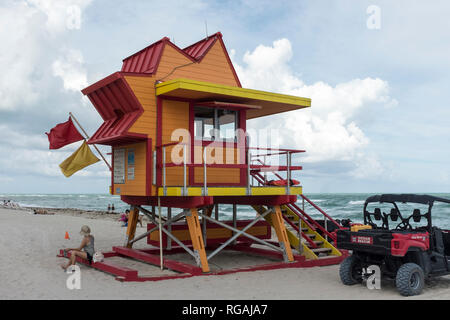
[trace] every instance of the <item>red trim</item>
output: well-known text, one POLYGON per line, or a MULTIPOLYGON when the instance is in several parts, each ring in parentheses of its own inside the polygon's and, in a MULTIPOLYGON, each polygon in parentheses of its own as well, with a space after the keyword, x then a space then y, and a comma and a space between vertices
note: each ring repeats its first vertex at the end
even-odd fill
POLYGON ((115 195, 114 184, 114 148, 112 145, 111 150, 111 195, 115 195))
MULTIPOLYGON (((187 209, 192 208, 198 208, 213 204, 213 197, 205 196, 207 197, 200 196, 196 197, 188 196, 184 197, 172 196, 160 196, 160 203, 162 207, 185 208, 187 209)), ((144 196, 132 196, 122 195, 121 200, 131 205, 145 205, 158 206, 158 196, 152 196, 148 197, 144 196)))
POLYGON ((150 78, 154 76, 151 74, 144 73, 130 72, 124 71, 120 71, 120 74, 124 76, 142 77, 148 77, 150 78))
MULTIPOLYGON (((297 199, 296 195, 271 195, 267 196, 189 196, 184 197, 178 196, 163 196, 159 197, 161 202, 161 207, 188 208, 200 207, 215 204, 231 204, 254 205, 282 205, 291 203, 295 203, 297 199)), ((122 195, 120 199, 130 205, 149 205, 156 206, 158 203, 158 196, 134 196, 122 195)))
MULTIPOLYGON (((194 162, 194 144, 195 140, 194 123, 195 118, 194 109, 194 105, 195 103, 191 101, 189 104, 189 129, 191 142, 190 155, 190 163, 193 164, 194 162)), ((195 179, 194 175, 195 169, 194 167, 190 167, 188 168, 189 172, 189 185, 193 185, 195 183, 195 179)))
POLYGON ((291 203, 295 203, 297 200, 297 195, 276 195, 278 196, 270 195, 265 195, 263 196, 214 196, 214 203, 234 204, 253 205, 283 205, 291 203))
MULTIPOLYGON (((246 110, 242 110, 239 114, 239 125, 240 129, 244 132, 244 136, 240 135, 238 138, 238 142, 239 146, 238 147, 240 151, 239 154, 240 155, 238 163, 241 164, 245 164, 247 163, 246 158, 247 160, 246 152, 247 154, 246 137, 246 110)), ((247 185, 247 169, 241 169, 240 172, 240 182, 245 185, 247 185)))
MULTIPOLYGON (((89 264, 88 260, 83 259, 77 256, 76 261, 92 267, 99 270, 118 276, 126 278, 130 278, 133 279, 138 277, 138 271, 125 267, 120 266, 107 262, 98 262, 89 264)), ((117 256, 118 254, 114 252, 106 252, 108 253, 103 253, 105 258, 117 256)), ((60 257, 64 257, 64 251, 62 248, 57 256, 60 257)), ((70 258, 71 254, 67 252, 67 258, 70 258)))
MULTIPOLYGON (((113 251, 121 255, 128 257, 158 266, 160 266, 160 255, 155 255, 138 250, 124 247, 112 247, 113 251)), ((186 263, 180 262, 174 260, 170 260, 164 259, 164 266, 171 270, 184 273, 189 273, 195 275, 202 274, 202 269, 196 266, 190 265, 186 263)))
POLYGON ((228 54, 228 52, 222 39, 222 35, 220 33, 219 41, 223 49, 227 60, 229 64, 235 79, 238 85, 238 87, 242 87, 241 83, 236 72, 234 67, 228 54))
MULTIPOLYGON (((156 127, 157 125, 156 131, 157 129, 156 136, 156 144, 158 145, 162 145, 162 119, 163 99, 159 97, 156 97, 157 115, 157 120, 156 127)), ((157 150, 157 166, 160 167, 162 166, 162 149, 158 149, 160 150, 157 150)), ((162 185, 162 172, 161 170, 157 170, 157 184, 158 186, 162 185)))
POLYGON ((147 196, 151 196, 152 188, 152 167, 153 163, 152 148, 152 139, 148 137, 146 147, 147 151, 146 162, 146 194, 147 196))
POLYGON ((260 107, 256 107, 249 105, 242 104, 229 102, 213 101, 200 101, 196 103, 196 106, 201 106, 205 107, 214 108, 224 109, 238 111, 252 109, 260 109, 260 107))
POLYGON ((116 72, 112 74, 83 89, 81 91, 84 95, 88 95, 93 92, 121 78, 120 72, 116 72))
MULTIPOLYGON (((222 270, 208 273, 204 273, 200 272, 198 267, 177 261, 164 258, 163 263, 166 268, 185 273, 163 276, 140 277, 137 271, 129 268, 118 266, 108 262, 99 262, 89 265, 88 261, 77 257, 77 262, 87 265, 99 270, 107 272, 116 276, 115 280, 124 281, 134 281, 138 282, 151 281, 156 281, 172 279, 186 278, 198 276, 222 275, 243 272, 249 272, 263 270, 269 270, 289 268, 303 268, 339 264, 348 256, 348 252, 342 252, 342 256, 319 259, 306 260, 304 256, 293 254, 294 262, 287 263, 283 262, 279 262, 247 267, 222 270)), ((115 251, 104 253, 105 259, 116 256, 125 256, 130 257, 153 264, 159 265, 160 260, 159 251, 146 249, 138 250, 119 247, 114 247, 114 249, 121 252, 121 254, 115 251)), ((247 245, 237 245, 235 246, 230 246, 229 249, 253 254, 257 254, 274 258, 280 258, 281 254, 274 251, 251 247, 247 245)), ((165 255, 182 251, 176 247, 170 251, 164 249, 165 255)), ((63 250, 60 250, 58 257, 63 257, 63 250)))

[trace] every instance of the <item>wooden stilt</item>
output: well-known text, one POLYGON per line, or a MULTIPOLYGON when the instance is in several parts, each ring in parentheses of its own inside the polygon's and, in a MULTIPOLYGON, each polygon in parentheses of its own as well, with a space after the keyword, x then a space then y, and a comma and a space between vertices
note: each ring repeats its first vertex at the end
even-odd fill
POLYGON ((214 205, 209 205, 211 206, 207 206, 205 209, 205 214, 209 217, 211 217, 214 207, 214 205))
POLYGON ((208 272, 210 271, 206 255, 202 234, 202 229, 199 222, 198 213, 196 208, 193 208, 186 212, 186 218, 193 247, 195 252, 198 254, 198 258, 203 272, 208 272))
POLYGON ((270 213, 272 224, 276 232, 280 246, 284 247, 284 248, 286 255, 287 260, 291 262, 294 261, 294 260, 290 244, 288 238, 284 222, 282 215, 280 206, 273 206, 273 210, 271 214, 270 213))
POLYGON ((139 211, 137 207, 132 207, 129 214, 127 231, 126 232, 126 244, 125 242, 126 247, 131 248, 133 244, 128 242, 134 239, 139 215, 139 211))

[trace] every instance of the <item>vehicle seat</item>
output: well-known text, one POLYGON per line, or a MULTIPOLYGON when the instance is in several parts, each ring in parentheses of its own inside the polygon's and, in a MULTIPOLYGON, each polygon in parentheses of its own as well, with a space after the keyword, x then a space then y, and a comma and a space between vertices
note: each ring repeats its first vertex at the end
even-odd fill
POLYGON ((392 222, 397 221, 399 217, 399 213, 397 209, 393 208, 391 208, 390 215, 389 215, 392 222))
POLYGON ((442 230, 436 227, 433 227, 433 236, 434 246, 436 251, 441 254, 445 254, 445 249, 444 245, 443 236, 442 230))
POLYGON ((419 223, 421 220, 421 216, 420 209, 415 209, 414 208, 412 217, 414 222, 419 223))
POLYGON ((444 252, 446 256, 450 256, 450 232, 445 231, 441 231, 442 235, 443 242, 444 248, 444 252))
POLYGON ((377 220, 377 221, 381 220, 382 216, 381 213, 381 209, 379 208, 375 208, 374 211, 373 215, 375 220, 377 220))

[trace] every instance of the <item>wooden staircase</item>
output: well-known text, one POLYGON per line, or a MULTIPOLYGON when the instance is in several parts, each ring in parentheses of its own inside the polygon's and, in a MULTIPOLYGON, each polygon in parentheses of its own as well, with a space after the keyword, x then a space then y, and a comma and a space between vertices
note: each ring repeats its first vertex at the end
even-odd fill
MULTIPOLYGON (((328 231, 326 227, 329 221, 335 228, 339 229, 343 227, 333 219, 314 203, 304 195, 300 195, 302 201, 308 203, 324 217, 324 226, 310 216, 301 208, 294 203, 281 206, 281 212, 285 222, 287 235, 291 246, 304 256, 308 260, 330 259, 330 264, 334 261, 344 258, 343 254, 331 243, 336 241, 336 235, 328 231)), ((256 181, 262 185, 267 185, 266 179, 258 172, 253 172, 252 176, 256 181)), ((283 179, 280 175, 275 172, 274 173, 279 179, 283 179)), ((264 164, 261 160, 257 160, 261 163, 264 164)), ((325 265, 328 263, 324 263, 320 265, 325 265)), ((266 219, 270 223, 272 222, 266 219)))
POLYGON ((299 217, 292 209, 287 206, 282 206, 282 214, 286 221, 288 236, 292 247, 296 248, 300 252, 308 259, 322 259, 330 257, 337 257, 342 255, 340 251, 335 248, 330 241, 329 241, 318 232, 315 226, 299 218, 299 217), (299 220, 301 223, 302 245, 299 250, 299 229, 298 231, 299 220))

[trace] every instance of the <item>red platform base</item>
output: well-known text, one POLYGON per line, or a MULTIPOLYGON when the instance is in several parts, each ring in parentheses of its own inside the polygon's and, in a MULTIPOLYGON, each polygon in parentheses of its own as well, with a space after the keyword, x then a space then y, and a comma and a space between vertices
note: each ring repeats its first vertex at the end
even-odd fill
MULTIPOLYGON (((114 275, 116 280, 121 281, 131 281, 135 282, 167 280, 172 279, 186 278, 196 276, 221 275, 242 272, 248 272, 262 270, 268 270, 290 268, 305 268, 338 264, 349 255, 345 251, 341 257, 335 257, 325 258, 314 260, 306 260, 304 256, 294 254, 294 262, 276 262, 262 265, 245 267, 203 273, 200 267, 173 260, 167 259, 167 255, 185 252, 182 248, 176 247, 170 250, 164 250, 163 266, 167 269, 177 272, 177 274, 171 275, 143 277, 139 276, 137 270, 132 269, 116 265, 106 261, 107 258, 117 256, 130 258, 160 267, 160 263, 159 248, 143 249, 138 250, 124 247, 113 247, 111 252, 102 253, 105 258, 103 262, 98 262, 90 264, 87 260, 77 257, 76 261, 104 272, 114 275)), ((281 253, 271 250, 259 248, 254 248, 247 244, 235 244, 237 245, 227 247, 227 250, 234 250, 281 260, 284 258, 281 253)), ((58 257, 64 257, 64 251, 60 250, 58 257)))

